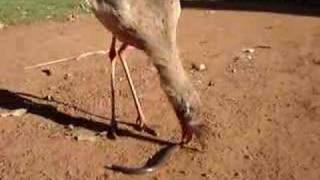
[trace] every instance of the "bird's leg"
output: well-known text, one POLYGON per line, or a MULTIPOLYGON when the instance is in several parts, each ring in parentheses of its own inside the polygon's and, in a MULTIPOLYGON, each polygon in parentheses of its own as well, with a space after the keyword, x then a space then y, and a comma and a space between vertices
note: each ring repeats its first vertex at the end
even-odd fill
POLYGON ((139 101, 136 91, 134 87, 132 78, 131 77, 127 63, 125 59, 124 54, 125 51, 128 46, 129 45, 125 43, 124 42, 118 51, 118 55, 121 61, 124 68, 127 79, 130 86, 131 92, 134 100, 135 106, 137 110, 138 115, 137 120, 137 125, 140 127, 138 128, 152 135, 156 136, 157 134, 153 129, 149 128, 146 124, 146 120, 139 101))
POLYGON ((109 52, 109 56, 111 63, 111 105, 112 111, 111 124, 111 128, 109 132, 108 131, 108 135, 111 139, 115 139, 115 135, 117 128, 117 124, 115 110, 115 78, 116 60, 116 39, 117 38, 113 37, 112 40, 109 52))

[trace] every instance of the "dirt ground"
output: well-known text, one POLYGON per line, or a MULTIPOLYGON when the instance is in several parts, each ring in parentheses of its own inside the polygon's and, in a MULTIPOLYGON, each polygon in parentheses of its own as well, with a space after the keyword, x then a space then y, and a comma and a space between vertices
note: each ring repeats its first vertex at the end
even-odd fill
POLYGON ((39 69, 23 70, 25 66, 76 55, 89 51, 104 49, 110 44, 110 34, 91 16, 81 17, 75 21, 62 23, 50 22, 14 26, 0 31, 0 112, 22 108, 28 109, 28 113, 21 117, 0 117, 0 180, 25 179, 209 179, 241 179, 320 180, 320 18, 295 15, 251 12, 185 10, 180 21, 179 32, 179 43, 185 67, 201 95, 203 102, 203 118, 211 129, 208 149, 202 153, 184 149, 175 154, 165 166, 155 173, 141 176, 129 176, 107 169, 112 164, 116 164, 137 166, 142 164, 164 145, 164 141, 178 141, 181 133, 176 117, 159 85, 159 79, 144 53, 134 50, 130 51, 128 59, 138 93, 142 101, 144 110, 150 125, 154 126, 161 136, 153 137, 137 131, 132 126, 136 118, 136 113, 129 89, 120 63, 117 70, 117 114, 120 121, 121 135, 115 141, 102 136, 95 136, 87 141, 83 141, 76 134, 84 135, 102 132, 108 129, 110 121, 110 64, 105 56, 93 56, 85 59, 49 66, 50 76, 39 69), (193 63, 206 65, 206 70, 199 72, 191 68, 193 63), (243 52, 244 48, 253 48, 255 52, 243 52))

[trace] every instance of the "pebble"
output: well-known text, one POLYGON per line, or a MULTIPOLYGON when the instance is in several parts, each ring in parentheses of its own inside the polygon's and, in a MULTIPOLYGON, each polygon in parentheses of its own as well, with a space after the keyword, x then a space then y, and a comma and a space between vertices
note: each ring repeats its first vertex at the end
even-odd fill
POLYGON ((77 17, 75 16, 77 15, 71 14, 69 16, 68 14, 67 20, 71 22, 75 21, 77 17))
POLYGON ((312 61, 314 64, 319 65, 320 65, 320 58, 314 58, 312 61))
POLYGON ((72 76, 72 74, 68 73, 64 75, 64 79, 67 80, 71 78, 72 76))
POLYGON ((204 177, 210 177, 209 174, 205 173, 201 173, 201 176, 204 177))
POLYGON ((253 56, 251 55, 249 55, 245 57, 247 58, 245 59, 249 60, 253 60, 253 56))
POLYGON ((245 48, 241 50, 243 51, 241 52, 246 53, 251 53, 251 54, 255 52, 255 49, 251 48, 245 48))
POLYGON ((52 71, 50 69, 46 68, 44 69, 42 69, 41 72, 42 72, 48 76, 51 76, 52 75, 52 71))
POLYGON ((82 134, 80 135, 79 135, 75 137, 77 141, 84 141, 95 142, 96 140, 96 136, 93 136, 82 134))
POLYGON ((213 81, 209 81, 208 86, 213 87, 211 86, 215 86, 215 83, 213 81))
POLYGON ((201 71, 205 71, 207 69, 205 64, 197 64, 193 63, 192 66, 192 68, 200 72, 201 71))
MULTIPOLYGON (((82 128, 74 128, 71 133, 74 138, 78 141, 83 141, 96 142, 97 138, 97 134, 96 136, 95 132, 82 128)), ((71 127, 72 129, 72 126, 71 127)))
POLYGON ((9 112, 2 113, 1 112, 0 117, 8 117, 12 116, 16 117, 20 117, 27 113, 27 109, 21 108, 19 109, 13 110, 9 112))
POLYGON ((185 175, 188 173, 184 170, 180 170, 179 173, 185 175))
POLYGON ((207 9, 206 14, 215 14, 217 12, 214 10, 208 10, 207 9))
POLYGON ((248 155, 244 155, 244 159, 250 160, 250 156, 248 155))
POLYGON ((5 24, 4 24, 0 22, 0 30, 4 29, 5 28, 5 24))
POLYGON ((67 126, 69 130, 74 130, 74 128, 75 128, 73 124, 70 124, 67 126))
POLYGON ((50 101, 54 101, 54 99, 52 95, 48 95, 43 99, 50 101))

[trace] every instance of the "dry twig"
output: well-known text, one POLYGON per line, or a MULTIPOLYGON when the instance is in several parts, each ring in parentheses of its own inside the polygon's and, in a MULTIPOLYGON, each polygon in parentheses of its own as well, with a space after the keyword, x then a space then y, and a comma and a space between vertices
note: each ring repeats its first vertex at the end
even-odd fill
POLYGON ((47 62, 34 65, 25 67, 24 69, 26 70, 31 69, 37 68, 50 65, 56 64, 64 62, 76 60, 77 61, 81 59, 85 58, 89 56, 96 55, 104 55, 108 53, 108 51, 100 50, 98 51, 92 51, 80 54, 79 56, 76 56, 65 58, 60 59, 52 61, 47 62))

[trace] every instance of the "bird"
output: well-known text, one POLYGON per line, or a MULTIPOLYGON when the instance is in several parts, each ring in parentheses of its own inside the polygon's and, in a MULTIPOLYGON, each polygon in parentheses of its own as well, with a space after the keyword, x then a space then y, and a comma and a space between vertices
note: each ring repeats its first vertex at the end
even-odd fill
POLYGON ((138 116, 136 122, 137 126, 141 129, 151 134, 156 135, 156 131, 151 128, 146 119, 136 92, 126 59, 126 51, 131 47, 143 51, 149 58, 156 69, 160 78, 160 84, 176 114, 180 126, 182 131, 180 143, 187 144, 195 137, 200 139, 206 126, 200 118, 201 110, 201 101, 198 93, 187 74, 183 66, 177 43, 177 27, 181 12, 180 0, 85 0, 95 16, 106 29, 112 33, 112 39, 109 51, 109 58, 111 62, 111 88, 112 116, 111 120, 112 134, 116 134, 117 128, 117 124, 115 112, 115 90, 116 86, 115 82, 116 57, 118 56, 125 71, 126 77, 129 83, 138 116), (118 41, 122 43, 118 49, 115 47, 118 41))

